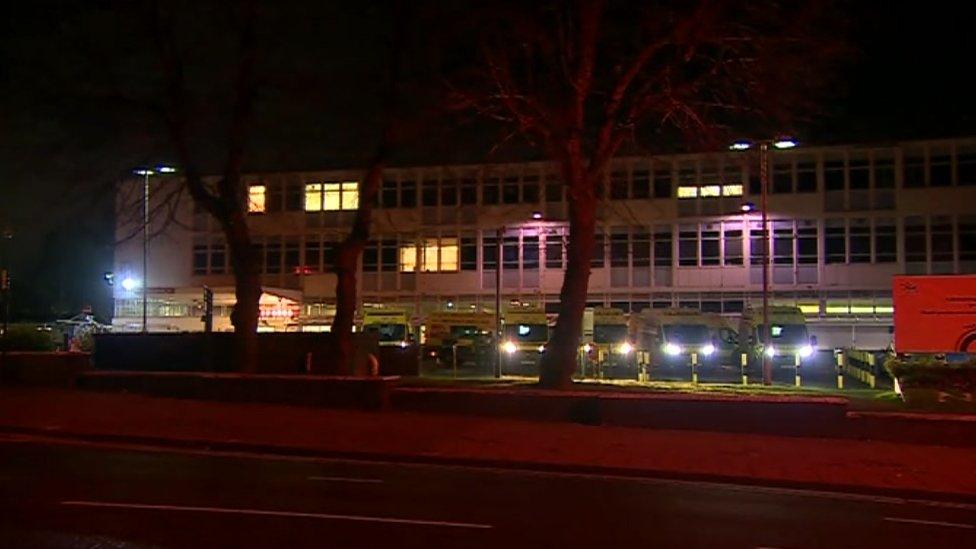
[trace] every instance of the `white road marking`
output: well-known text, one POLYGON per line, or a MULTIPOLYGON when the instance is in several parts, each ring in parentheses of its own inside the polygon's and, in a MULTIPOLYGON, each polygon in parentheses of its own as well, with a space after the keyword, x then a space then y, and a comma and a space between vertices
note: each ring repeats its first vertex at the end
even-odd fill
POLYGON ((76 507, 110 508, 123 509, 166 511, 267 516, 322 519, 327 520, 339 520, 425 526, 432 526, 473 529, 492 529, 492 525, 486 524, 385 517, 358 515, 352 515, 252 509, 188 506, 86 501, 62 501, 61 505, 76 507))
POLYGON ((393 461, 371 458, 362 459, 312 456, 302 456, 242 451, 212 450, 120 442, 96 442, 73 438, 32 435, 17 435, 0 434, 0 442, 33 444, 40 443, 97 448, 111 448, 124 450, 207 457, 228 457, 264 461, 283 461, 308 463, 394 466, 420 469, 429 468, 547 477, 581 478, 597 480, 613 480, 649 484, 687 486, 805 497, 853 501, 892 505, 916 505, 929 507, 957 509, 976 513, 976 504, 959 502, 810 489, 735 483, 731 482, 687 480, 667 478, 658 478, 636 475, 606 474, 560 471, 545 471, 529 468, 506 468, 456 464, 426 463, 422 461, 425 456, 418 456, 418 461, 393 461))
POLYGON ((315 481, 340 482, 356 483, 379 484, 385 482, 381 479, 365 478, 339 477, 313 476, 309 476, 306 480, 315 481))
POLYGON ((926 525, 957 528, 970 529, 976 528, 976 526, 969 524, 938 521, 933 521, 917 519, 894 517, 884 517, 885 521, 904 523, 926 525))

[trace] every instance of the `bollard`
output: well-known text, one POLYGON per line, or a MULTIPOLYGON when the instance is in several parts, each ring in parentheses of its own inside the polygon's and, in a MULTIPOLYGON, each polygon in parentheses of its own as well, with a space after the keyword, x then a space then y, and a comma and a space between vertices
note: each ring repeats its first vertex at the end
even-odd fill
POLYGON ((740 358, 741 373, 742 385, 748 385, 748 353, 741 353, 740 358))
POLYGON ((875 370, 876 372, 875 363, 875 356, 872 354, 868 354, 868 364, 869 368, 868 377, 868 384, 872 389, 876 388, 876 377, 875 370))
POLYGON ((693 384, 698 385, 698 378, 697 367, 698 357, 697 353, 692 353, 691 356, 692 381, 693 384))
POLYGON ((843 359, 843 353, 839 353, 836 355, 837 369, 837 388, 842 390, 844 388, 843 367, 844 360, 843 359))
POLYGON ((800 368, 801 358, 799 354, 795 354, 795 387, 801 387, 801 381, 800 368))

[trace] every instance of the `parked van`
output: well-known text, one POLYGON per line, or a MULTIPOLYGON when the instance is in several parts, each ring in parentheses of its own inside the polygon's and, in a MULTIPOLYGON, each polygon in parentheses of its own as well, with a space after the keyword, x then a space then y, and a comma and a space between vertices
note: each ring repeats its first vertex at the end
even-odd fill
POLYGON ((425 320, 426 332, 423 347, 423 355, 426 361, 431 361, 444 366, 452 366, 456 350, 459 367, 470 363, 490 365, 493 336, 495 325, 495 314, 482 311, 436 311, 429 314, 425 320))
POLYGON ((734 356, 739 345, 737 334, 724 317, 715 313, 704 313, 696 309, 684 308, 645 310, 634 317, 634 332, 639 354, 639 363, 657 366, 674 366, 691 364, 691 355, 695 355, 699 366, 720 366, 734 363, 734 356))
POLYGON ((548 319, 543 309, 534 308, 507 310, 503 315, 503 336, 501 342, 501 364, 503 373, 516 373, 533 375, 538 373, 538 367, 549 339, 549 332, 548 319))
MULTIPOLYGON (((637 356, 627 316, 620 308, 593 308, 586 311, 585 316, 592 315, 592 330, 584 330, 584 341, 581 347, 581 355, 586 363, 582 364, 585 373, 593 372, 612 377, 631 377, 636 374, 637 356)), ((588 327, 589 322, 584 322, 584 327, 588 327)))
POLYGON ((790 306, 770 306, 768 311, 770 330, 769 347, 764 347, 761 331, 763 308, 747 308, 742 314, 739 331, 742 351, 747 353, 751 363, 760 363, 764 354, 771 358, 774 365, 795 366, 798 362, 802 364, 808 361, 812 361, 816 351, 817 343, 816 337, 809 334, 805 317, 798 307, 790 306))

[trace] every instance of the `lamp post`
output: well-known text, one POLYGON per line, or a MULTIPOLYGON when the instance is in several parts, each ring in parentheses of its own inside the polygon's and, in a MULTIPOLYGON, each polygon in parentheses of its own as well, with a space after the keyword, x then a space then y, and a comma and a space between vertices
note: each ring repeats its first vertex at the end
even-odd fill
POLYGON ((3 320, 0 329, 0 335, 7 335, 9 328, 10 308, 10 288, 11 284, 9 270, 9 263, 10 247, 9 243, 13 237, 13 232, 7 228, 0 232, 0 238, 3 249, 0 255, 0 302, 2 305, 3 320))
MULTIPOLYGON (((762 327, 761 331, 763 348, 761 354, 763 385, 772 385, 772 366, 769 353, 771 348, 770 341, 769 312, 770 282, 770 262, 769 257, 771 240, 768 223, 768 158, 770 145, 776 149, 788 149, 793 148, 798 144, 792 138, 782 138, 759 140, 739 140, 730 145, 730 150, 743 151, 751 149, 758 146, 759 152, 760 174, 760 198, 761 224, 763 239, 761 260, 762 276, 762 327)), ((743 211, 752 211, 747 209, 743 205, 743 211)))
POLYGON ((142 317, 141 330, 143 334, 148 332, 147 316, 148 270, 148 259, 150 232, 150 208, 149 204, 150 192, 150 177, 157 174, 171 174, 176 172, 175 168, 168 166, 158 166, 155 170, 144 168, 137 169, 132 172, 136 175, 143 176, 143 239, 142 262, 142 317))

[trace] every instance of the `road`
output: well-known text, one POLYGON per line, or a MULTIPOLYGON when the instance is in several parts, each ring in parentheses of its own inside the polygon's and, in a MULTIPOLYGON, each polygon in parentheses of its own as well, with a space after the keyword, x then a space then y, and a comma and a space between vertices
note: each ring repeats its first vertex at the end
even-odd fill
POLYGON ((6 436, 0 439, 0 547, 331 547, 465 547, 783 547, 966 547, 976 538, 976 505, 915 501, 848 494, 708 483, 440 466, 162 450, 146 448, 61 443, 26 437, 6 436))

